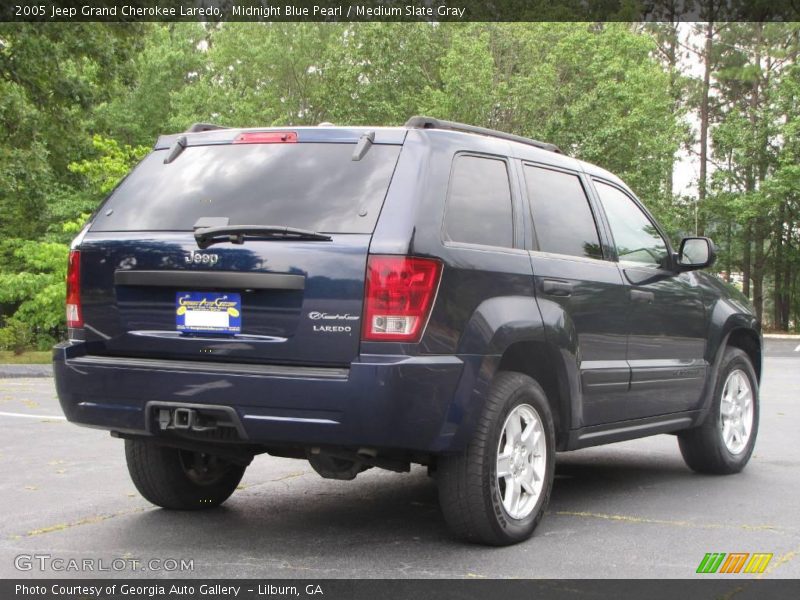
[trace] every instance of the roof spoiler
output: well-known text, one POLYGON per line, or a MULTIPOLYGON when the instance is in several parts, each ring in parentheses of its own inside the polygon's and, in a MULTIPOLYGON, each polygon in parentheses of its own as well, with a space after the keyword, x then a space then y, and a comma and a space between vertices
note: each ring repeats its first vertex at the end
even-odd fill
POLYGON ((206 123, 193 123, 184 133, 193 133, 224 129, 230 129, 224 126, 214 124, 206 123))
POLYGON ((405 123, 405 127, 417 129, 438 129, 477 134, 516 142, 532 146, 556 153, 563 154, 561 150, 555 145, 550 143, 542 142, 528 138, 491 129, 423 116, 413 116, 405 123))

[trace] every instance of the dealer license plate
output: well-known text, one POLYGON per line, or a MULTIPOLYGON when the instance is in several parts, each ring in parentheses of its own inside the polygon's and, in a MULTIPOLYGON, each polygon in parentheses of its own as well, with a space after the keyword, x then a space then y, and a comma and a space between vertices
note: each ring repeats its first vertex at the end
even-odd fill
POLYGON ((176 297, 176 327, 178 331, 189 333, 203 333, 236 334, 241 332, 241 296, 237 293, 189 292, 177 292, 176 297))

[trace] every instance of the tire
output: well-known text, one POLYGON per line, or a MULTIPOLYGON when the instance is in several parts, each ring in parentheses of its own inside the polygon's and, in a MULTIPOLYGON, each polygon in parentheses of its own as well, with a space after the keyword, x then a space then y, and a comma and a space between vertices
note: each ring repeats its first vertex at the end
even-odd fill
POLYGON ((536 381, 525 375, 514 372, 499 372, 493 381, 482 413, 466 449, 460 454, 439 457, 437 468, 437 479, 440 505, 446 521, 455 535, 468 541, 497 546, 514 544, 529 538, 541 519, 549 500, 553 482, 555 461, 555 436, 553 420, 545 393, 536 381), (518 419, 519 425, 518 445, 511 443, 512 421, 518 419), (508 492, 515 488, 520 492, 519 500, 516 506, 508 492), (522 439, 530 426, 539 435, 522 439), (532 485, 533 495, 523 486, 516 487, 514 481, 532 485), (498 478, 498 465, 509 473, 504 477, 498 478), (539 478, 531 479, 534 469, 539 478), (518 449, 516 454, 508 450, 518 449))
POLYGON ((758 381, 751 361, 747 354, 738 348, 728 347, 722 359, 714 387, 709 414, 702 425, 680 433, 678 437, 680 450, 687 465, 696 472, 707 474, 731 474, 740 472, 746 465, 751 457, 757 436, 759 419, 758 381))
POLYGON ((197 510, 213 508, 223 503, 234 492, 244 473, 246 467, 228 462, 215 456, 158 445, 147 441, 127 439, 125 443, 125 453, 130 476, 137 489, 144 498, 156 505, 167 509, 184 510, 197 510))

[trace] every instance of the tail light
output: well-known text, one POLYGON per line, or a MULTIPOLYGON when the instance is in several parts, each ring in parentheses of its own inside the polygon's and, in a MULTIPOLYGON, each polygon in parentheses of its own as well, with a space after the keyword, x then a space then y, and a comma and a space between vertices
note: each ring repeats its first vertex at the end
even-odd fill
POLYGON ((362 339, 366 341, 385 341, 418 342, 426 323, 435 297, 441 274, 441 263, 435 260, 400 256, 370 256, 368 260, 365 294, 365 307, 362 339))
POLYGON ((67 275, 66 280, 66 319, 68 328, 82 328, 84 324, 83 321, 80 296, 80 251, 76 250, 71 250, 69 254, 67 275))

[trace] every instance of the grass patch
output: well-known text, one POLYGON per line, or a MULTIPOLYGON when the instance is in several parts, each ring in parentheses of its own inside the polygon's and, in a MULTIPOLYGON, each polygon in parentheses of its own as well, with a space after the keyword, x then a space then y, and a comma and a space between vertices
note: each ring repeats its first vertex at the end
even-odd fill
POLYGON ((49 364, 52 360, 52 355, 51 351, 27 351, 20 355, 16 355, 11 351, 0 351, 0 364, 49 364))

